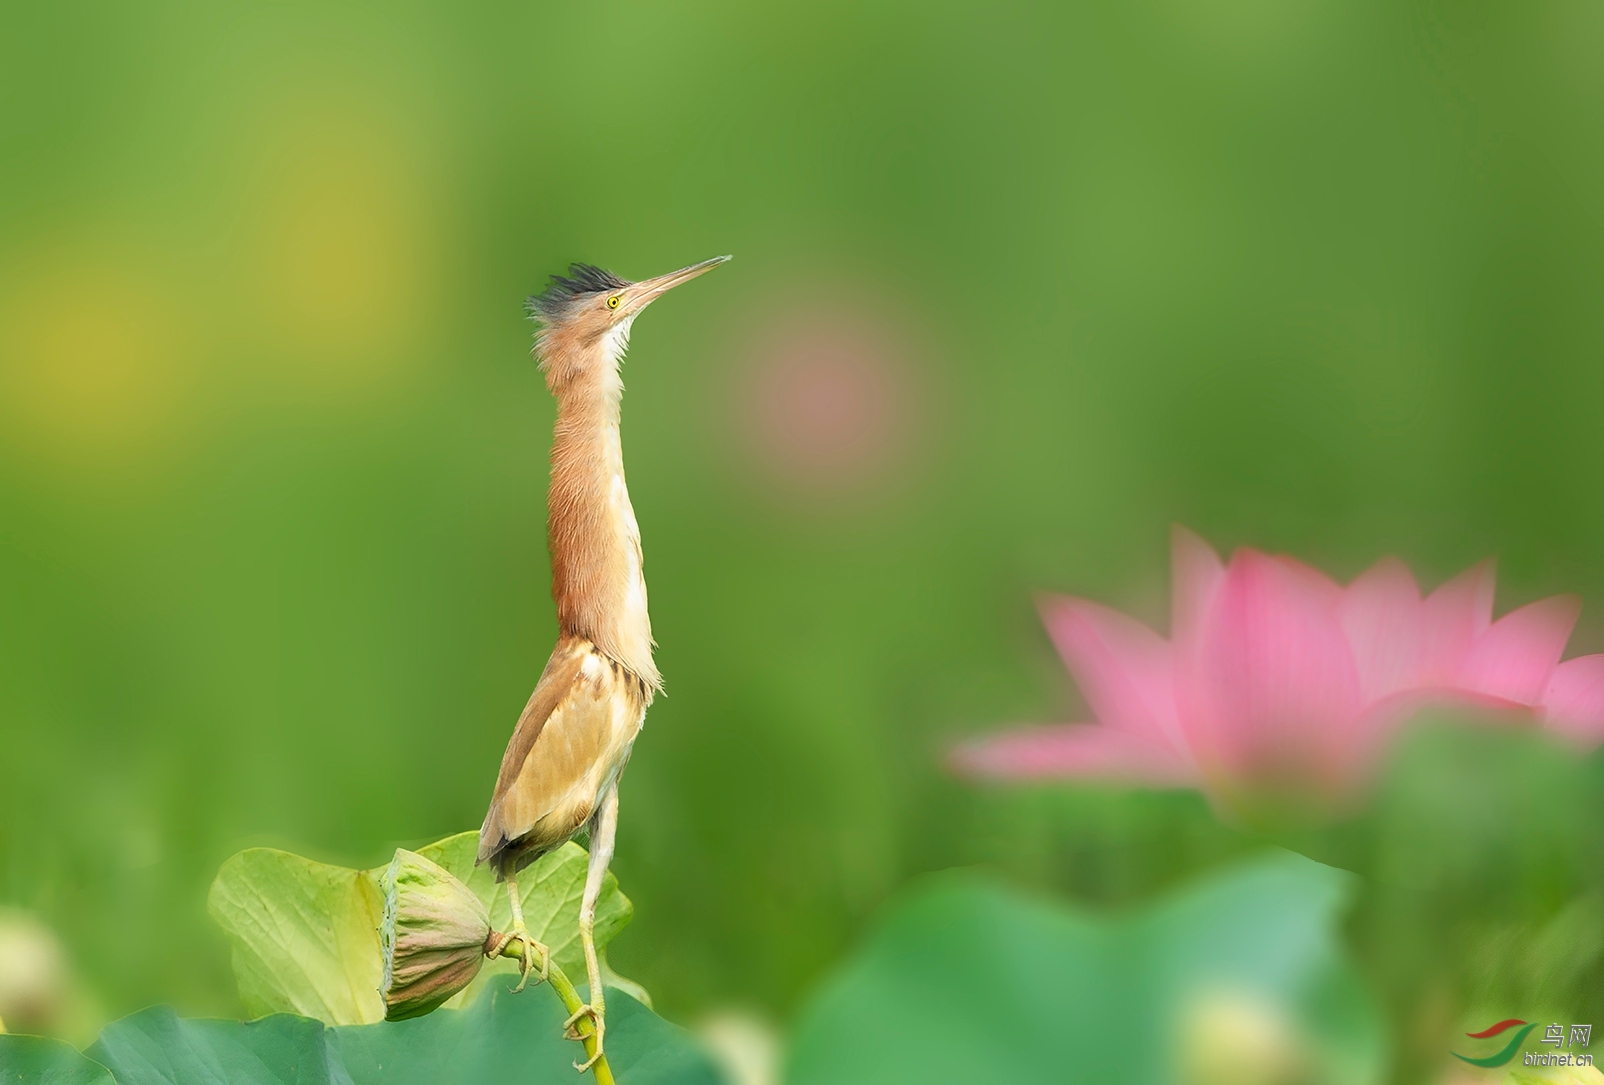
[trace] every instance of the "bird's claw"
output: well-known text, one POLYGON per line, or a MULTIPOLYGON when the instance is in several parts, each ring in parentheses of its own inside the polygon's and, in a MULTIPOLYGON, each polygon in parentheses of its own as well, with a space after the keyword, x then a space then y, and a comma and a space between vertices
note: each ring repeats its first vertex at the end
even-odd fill
POLYGON ((545 982, 549 975, 550 951, 546 945, 534 939, 522 924, 517 924, 508 934, 506 946, 510 946, 515 941, 523 943, 523 949, 519 956, 520 981, 512 990, 514 994, 520 992, 526 987, 533 969, 533 958, 538 952, 540 959, 537 983, 545 982))
POLYGON ((592 1005, 587 1004, 582 1006, 564 1021, 564 1037, 571 1040, 582 1041, 589 1038, 577 1030, 578 1023, 588 1017, 592 1021, 595 1044, 594 1051, 584 1063, 573 1063, 576 1070, 583 1073, 591 1069, 604 1055, 604 1042, 605 1024, 603 1014, 592 1005))
POLYGON ((589 1016, 599 1035, 602 1028, 602 1017, 592 1005, 584 1004, 566 1019, 563 1025, 565 1039, 580 1040, 585 1037, 577 1031, 578 1022, 589 1016))

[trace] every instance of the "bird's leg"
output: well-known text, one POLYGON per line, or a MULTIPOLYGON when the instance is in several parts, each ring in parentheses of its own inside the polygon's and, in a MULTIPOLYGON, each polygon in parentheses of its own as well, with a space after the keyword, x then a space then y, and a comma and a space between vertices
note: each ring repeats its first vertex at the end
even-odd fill
POLYGON ((537 982, 544 982, 548 975, 550 952, 546 945, 532 938, 527 929, 521 907, 521 897, 517 887, 515 874, 507 873, 505 879, 508 891, 511 916, 511 926, 508 932, 508 945, 513 941, 522 941, 523 947, 520 957, 520 980, 513 993, 522 991, 528 982, 536 953, 540 956, 539 977, 537 982))
POLYGON ((592 1056, 583 1064, 576 1063, 575 1067, 582 1072, 589 1069, 603 1054, 605 1007, 603 985, 593 933, 595 910, 605 876, 613 854, 617 817, 617 785, 615 780, 603 796, 592 827, 588 870, 579 917, 579 931, 586 961, 589 986, 589 1004, 581 1007, 565 1023, 565 1034, 574 1039, 581 1038, 576 1028, 578 1022, 588 1015, 594 1024, 596 1044, 592 1056))

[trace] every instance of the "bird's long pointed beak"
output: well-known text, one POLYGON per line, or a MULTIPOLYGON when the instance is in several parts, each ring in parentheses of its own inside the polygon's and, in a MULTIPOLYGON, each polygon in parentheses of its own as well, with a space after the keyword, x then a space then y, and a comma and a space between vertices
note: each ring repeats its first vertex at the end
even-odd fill
POLYGON ((633 308, 637 310, 659 297, 665 292, 694 278, 731 259, 728 254, 709 259, 669 273, 639 282, 634 286, 635 302, 633 308))

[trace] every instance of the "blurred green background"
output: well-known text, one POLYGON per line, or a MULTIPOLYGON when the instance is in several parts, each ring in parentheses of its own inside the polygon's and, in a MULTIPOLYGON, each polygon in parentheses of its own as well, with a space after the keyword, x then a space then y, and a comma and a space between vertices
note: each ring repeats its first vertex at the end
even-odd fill
POLYGON ((187 1012, 238 1012, 225 945, 204 914, 205 886, 231 851, 268 842, 354 866, 479 823, 504 743, 553 642, 542 503, 553 408, 532 362, 521 300, 573 259, 641 278, 727 251, 736 261, 655 308, 634 331, 623 432, 669 696, 655 704, 625 782, 616 872, 638 911, 611 958, 680 1019, 731 1003, 785 1016, 899 884, 922 872, 978 863, 1091 902, 1136 900, 1245 847, 1193 796, 1058 789, 982 791, 948 781, 939 760, 952 739, 999 723, 1076 718, 1082 707, 1033 616, 1032 591, 1071 590, 1161 619, 1170 521, 1185 522, 1225 549, 1243 542, 1293 552, 1344 577, 1395 551, 1433 583, 1490 553, 1501 558, 1500 609, 1560 590, 1588 602, 1572 651, 1604 648, 1604 504, 1597 479, 1604 406, 1604 8, 1590 1, 1177 0, 1059 3, 622 3, 607 4, 8 4, 0 20, 0 902, 30 909, 62 933, 101 1013, 169 1000, 187 1012))

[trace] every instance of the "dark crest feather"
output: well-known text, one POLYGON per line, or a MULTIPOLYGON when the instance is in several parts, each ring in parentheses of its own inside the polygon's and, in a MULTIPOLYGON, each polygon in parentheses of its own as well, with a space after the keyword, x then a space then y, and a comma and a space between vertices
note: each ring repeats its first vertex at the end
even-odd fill
POLYGON ((584 263, 572 263, 566 276, 554 275, 544 291, 529 298, 527 304, 528 313, 539 321, 558 320, 575 300, 591 295, 623 289, 632 283, 604 269, 584 263))

